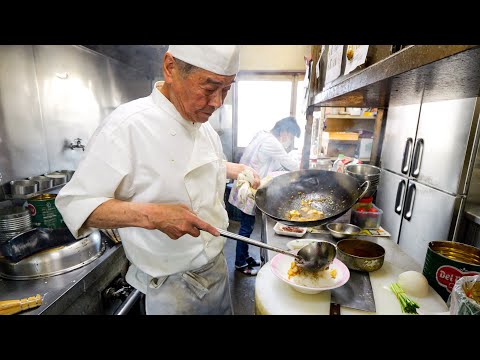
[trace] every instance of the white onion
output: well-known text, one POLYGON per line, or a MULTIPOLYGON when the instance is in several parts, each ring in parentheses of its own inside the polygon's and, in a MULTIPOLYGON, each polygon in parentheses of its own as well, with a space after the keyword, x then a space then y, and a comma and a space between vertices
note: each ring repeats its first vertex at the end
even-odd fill
POLYGON ((404 290, 406 294, 418 297, 423 297, 428 294, 429 286, 428 282, 426 278, 423 274, 416 271, 408 271, 401 273, 398 277, 398 283, 403 290, 404 290))

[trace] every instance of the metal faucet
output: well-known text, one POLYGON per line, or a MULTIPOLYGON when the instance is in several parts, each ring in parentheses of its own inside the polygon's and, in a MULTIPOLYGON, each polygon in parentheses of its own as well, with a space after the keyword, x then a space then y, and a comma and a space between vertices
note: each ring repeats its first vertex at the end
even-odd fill
POLYGON ((80 138, 76 138, 76 140, 75 138, 76 144, 70 143, 69 147, 73 150, 76 148, 81 148, 83 152, 85 148, 85 145, 81 144, 81 140, 80 138))

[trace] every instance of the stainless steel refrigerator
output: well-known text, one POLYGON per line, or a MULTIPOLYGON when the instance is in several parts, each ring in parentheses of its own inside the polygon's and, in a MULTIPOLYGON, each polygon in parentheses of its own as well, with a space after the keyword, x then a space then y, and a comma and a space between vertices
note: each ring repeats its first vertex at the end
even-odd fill
POLYGON ((428 243, 435 240, 449 240, 462 242, 458 235, 476 151, 478 145, 479 103, 478 98, 463 99, 395 106, 389 106, 388 111, 380 164, 382 172, 374 203, 383 210, 381 226, 388 231, 401 248, 423 267, 428 243))

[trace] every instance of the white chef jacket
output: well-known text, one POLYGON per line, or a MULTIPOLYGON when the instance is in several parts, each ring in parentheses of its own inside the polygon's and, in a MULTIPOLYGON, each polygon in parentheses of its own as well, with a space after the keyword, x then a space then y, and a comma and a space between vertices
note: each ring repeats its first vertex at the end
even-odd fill
MULTIPOLYGON (((228 216, 224 206, 224 197, 226 178, 226 167, 220 138, 210 124, 191 123, 183 118, 155 86, 150 96, 138 99, 120 106, 108 116, 89 141, 85 156, 71 180, 62 189, 56 197, 56 204, 67 226, 75 237, 79 237, 93 230, 81 226, 94 209, 104 202, 113 198, 130 202, 153 203, 181 203, 190 207, 200 218, 214 226, 224 229, 228 228, 228 216)), ((199 238, 185 235, 174 241, 161 231, 132 227, 119 229, 126 255, 135 269, 154 277, 160 277, 201 267, 217 256, 223 249, 225 239, 202 231, 199 238)), ((132 265, 126 279, 134 286, 145 292, 145 284, 140 284, 142 276, 131 275, 132 265)))
MULTIPOLYGON (((254 137, 246 148, 239 162, 245 164, 253 168, 258 174, 261 179, 265 178, 269 173, 277 171, 288 170, 292 171, 300 169, 300 163, 292 155, 288 154, 283 146, 277 138, 268 131, 259 131, 254 137)), ((235 181, 232 187, 228 201, 245 213, 251 215, 255 215, 255 206, 253 198, 242 202, 238 195, 238 188, 235 181)))

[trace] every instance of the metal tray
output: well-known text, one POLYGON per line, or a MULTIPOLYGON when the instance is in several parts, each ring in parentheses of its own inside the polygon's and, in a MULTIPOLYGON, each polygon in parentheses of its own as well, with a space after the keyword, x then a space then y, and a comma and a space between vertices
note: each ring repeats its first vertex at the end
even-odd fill
POLYGON ((23 259, 15 263, 0 258, 0 277, 13 280, 27 280, 48 277, 65 273, 81 267, 93 261, 99 257, 104 253, 106 246, 99 231, 95 231, 88 236, 68 245, 49 249, 40 252, 23 259))

